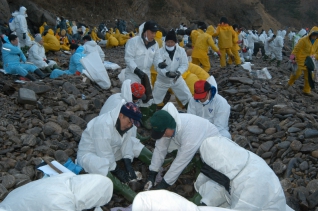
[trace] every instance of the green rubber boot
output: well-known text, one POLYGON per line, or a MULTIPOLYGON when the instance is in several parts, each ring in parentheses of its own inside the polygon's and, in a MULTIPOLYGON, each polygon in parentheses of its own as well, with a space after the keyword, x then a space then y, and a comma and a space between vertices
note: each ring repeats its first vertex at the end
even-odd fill
POLYGON ((58 69, 62 70, 62 68, 56 64, 53 65, 53 71, 54 69, 58 69))
POLYGON ((150 138, 150 136, 145 136, 147 137, 141 136, 138 132, 136 138, 140 140, 141 143, 145 143, 144 142, 149 140, 150 138))
POLYGON ((192 198, 188 200, 190 201, 197 205, 198 206, 202 205, 201 204, 200 202, 202 198, 202 197, 197 191, 192 198))
POLYGON ((50 67, 48 66, 44 68, 43 71, 47 73, 51 73, 52 71, 50 67))
POLYGON ((113 191, 117 194, 119 194, 121 195, 127 200, 131 203, 132 203, 134 199, 137 194, 137 193, 133 191, 130 187, 120 182, 121 181, 109 172, 107 175, 107 176, 113 183, 113 187, 114 187, 113 191))
POLYGON ((203 163, 202 162, 200 156, 196 154, 192 159, 185 169, 183 171, 181 174, 185 174, 189 172, 194 168, 195 168, 196 172, 196 178, 199 175, 200 171, 201 168, 203 163))
MULTIPOLYGON (((140 160, 144 163, 148 165, 152 164, 151 163, 152 156, 153 154, 148 148, 144 147, 143 147, 138 158, 140 160)), ((166 166, 172 162, 174 158, 168 158, 164 160, 163 166, 166 166)))

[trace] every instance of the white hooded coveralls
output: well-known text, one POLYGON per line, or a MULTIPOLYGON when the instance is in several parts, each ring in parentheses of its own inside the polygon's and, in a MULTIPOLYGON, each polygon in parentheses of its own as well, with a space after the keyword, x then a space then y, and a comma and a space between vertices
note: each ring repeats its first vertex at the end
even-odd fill
POLYGON ((214 169, 227 176, 230 180, 230 194, 225 189, 225 188, 201 173, 199 175, 194 185, 196 190, 199 192, 202 197, 202 202, 209 206, 219 206, 228 203, 230 209, 257 211, 283 211, 291 209, 286 204, 284 193, 279 180, 271 168, 267 165, 263 159, 251 152, 244 149, 229 139, 221 136, 217 137, 216 136, 205 139, 200 148, 201 157, 202 161, 214 169))
POLYGON ((157 67, 159 63, 163 61, 160 55, 159 51, 159 47, 157 42, 153 45, 147 49, 144 42, 142 38, 142 34, 144 26, 144 24, 142 24, 139 28, 140 35, 134 37, 128 40, 126 44, 125 51, 125 55, 124 59, 127 66, 125 70, 125 79, 131 79, 132 83, 137 82, 141 82, 140 78, 134 73, 134 71, 137 67, 141 70, 148 75, 149 81, 151 78, 150 69, 153 64, 156 68, 157 67))
MULTIPOLYGON (((107 99, 102 108, 99 114, 100 115, 101 115, 110 111, 116 108, 116 106, 122 102, 122 100, 124 100, 126 104, 128 102, 132 102, 131 82, 132 81, 128 79, 123 82, 121 89, 121 93, 117 93, 112 95, 107 99)), ((140 153, 144 146, 140 141, 140 140, 136 138, 137 132, 137 128, 134 124, 133 127, 129 130, 133 130, 132 131, 131 141, 133 142, 133 149, 134 157, 139 157, 140 153)))
POLYGON ((19 14, 14 18, 14 21, 16 25, 16 32, 19 39, 20 47, 29 46, 31 45, 31 40, 29 36, 28 35, 28 28, 26 18, 26 8, 22 6, 19 10, 19 14), (25 39, 23 39, 23 33, 27 34, 25 39))
POLYGON ((78 147, 77 158, 79 165, 83 167, 86 172, 91 173, 100 174, 106 176, 108 172, 114 170, 116 167, 116 161, 117 161, 123 158, 127 158, 132 160, 134 156, 132 149, 133 148, 131 139, 132 135, 132 129, 129 130, 121 136, 116 128, 116 124, 122 105, 125 103, 123 99, 122 103, 119 103, 116 108, 106 113, 95 118, 88 123, 87 127, 82 134, 82 136, 78 147))
POLYGON ((88 41, 82 46, 84 47, 84 51, 83 53, 88 55, 89 54, 92 52, 97 51, 102 61, 103 62, 104 62, 105 56, 104 52, 103 51, 99 45, 97 45, 97 43, 93 40, 89 41, 88 41))
POLYGON ((73 173, 65 173, 54 176, 34 181, 24 185, 12 191, 0 204, 0 210, 11 211, 23 210, 26 211, 80 211, 97 207, 94 211, 101 211, 100 206, 104 205, 110 201, 113 191, 113 185, 110 179, 104 176, 88 174, 84 175, 76 175, 73 173))
POLYGON ((276 58, 277 60, 282 61, 282 51, 284 44, 284 39, 286 32, 285 30, 281 31, 278 31, 277 34, 276 38, 272 41, 273 43, 273 48, 272 55, 271 59, 272 59, 276 58))
POLYGON ((170 101, 161 109, 166 111, 173 117, 176 122, 176 126, 175 135, 172 137, 163 137, 156 141, 155 147, 153 155, 149 169, 158 172, 163 163, 169 147, 169 152, 178 149, 177 155, 166 174, 165 173, 164 179, 169 185, 173 185, 186 166, 188 165, 201 145, 201 144, 206 138, 220 135, 216 127, 206 119, 190 114, 183 113, 179 113, 175 107, 170 101))
POLYGON ((32 63, 39 68, 44 68, 48 66, 51 68, 53 68, 54 65, 57 64, 55 61, 51 60, 49 60, 49 63, 47 63, 43 60, 45 59, 45 60, 47 59, 45 55, 45 51, 44 47, 40 44, 36 42, 34 42, 34 43, 31 47, 28 52, 29 53, 28 60, 28 61, 32 63))
POLYGON ((187 56, 185 50, 176 43, 175 48, 176 48, 174 53, 173 60, 171 60, 167 51, 165 45, 159 49, 160 54, 162 58, 168 66, 164 69, 160 69, 156 65, 155 68, 158 73, 154 86, 153 92, 154 102, 156 104, 160 104, 163 100, 168 89, 171 88, 175 95, 180 100, 183 105, 187 104, 192 95, 187 85, 181 75, 187 70, 189 66, 187 56), (168 78, 166 75, 167 71, 174 72, 179 71, 181 74, 175 83, 173 78, 168 78))
POLYGON ((198 206, 186 199, 176 193, 165 190, 154 190, 150 191, 146 191, 138 193, 133 202, 132 207, 132 211, 149 211, 153 210, 176 211, 229 211, 230 209, 221 208, 215 207, 202 206, 198 206))
POLYGON ((230 106, 224 98, 218 94, 215 94, 214 98, 206 105, 202 105, 202 103, 198 102, 193 98, 190 99, 189 104, 187 109, 187 113, 196 115, 206 119, 216 126, 222 136, 224 136, 228 138, 232 138, 229 132, 228 122, 230 114, 230 106))

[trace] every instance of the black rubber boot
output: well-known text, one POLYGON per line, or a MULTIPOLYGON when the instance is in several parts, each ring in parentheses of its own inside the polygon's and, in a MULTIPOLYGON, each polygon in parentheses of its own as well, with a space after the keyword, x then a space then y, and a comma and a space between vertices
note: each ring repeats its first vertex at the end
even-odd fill
POLYGON ((46 73, 46 74, 41 71, 40 69, 37 69, 33 72, 41 78, 41 79, 45 79, 44 78, 49 76, 50 74, 51 73, 46 73))
POLYGON ((32 75, 28 74, 24 77, 32 81, 36 81, 36 80, 32 75))

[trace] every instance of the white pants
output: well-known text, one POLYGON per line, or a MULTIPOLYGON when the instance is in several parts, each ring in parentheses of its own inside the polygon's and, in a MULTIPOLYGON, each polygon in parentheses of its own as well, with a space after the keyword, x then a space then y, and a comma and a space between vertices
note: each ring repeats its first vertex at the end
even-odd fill
POLYGON ((16 29, 16 33, 17 35, 19 40, 20 46, 21 47, 29 46, 30 47, 32 43, 31 44, 31 39, 28 35, 28 33, 26 33, 26 37, 27 38, 23 39, 23 33, 18 29, 17 31, 16 29))
MULTIPOLYGON (((189 101, 192 96, 190 91, 182 76, 180 76, 176 82, 167 82, 169 83, 162 81, 158 76, 154 86, 153 92, 154 102, 155 104, 159 104, 162 103, 163 100, 168 89, 171 88, 176 96, 181 102, 184 105, 186 105, 189 101)), ((173 80, 168 80, 171 81, 173 80)))

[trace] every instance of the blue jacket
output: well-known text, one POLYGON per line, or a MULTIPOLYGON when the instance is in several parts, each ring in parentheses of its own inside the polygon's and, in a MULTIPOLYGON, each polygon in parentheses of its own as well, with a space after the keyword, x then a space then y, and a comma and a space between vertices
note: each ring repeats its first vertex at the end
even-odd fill
POLYGON ((5 68, 12 65, 16 65, 20 64, 20 61, 26 62, 26 58, 20 48, 15 46, 10 43, 4 43, 1 50, 2 54, 3 65, 5 70, 7 69, 5 68))
POLYGON ((83 46, 79 46, 81 47, 78 47, 74 54, 71 56, 70 60, 69 69, 69 73, 74 74, 75 74, 76 71, 78 71, 82 73, 82 71, 84 68, 80 62, 80 58, 81 59, 87 55, 83 53, 84 49, 83 46))

